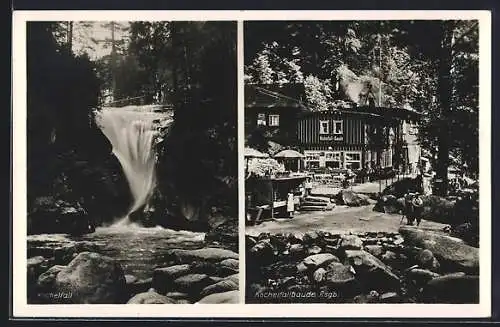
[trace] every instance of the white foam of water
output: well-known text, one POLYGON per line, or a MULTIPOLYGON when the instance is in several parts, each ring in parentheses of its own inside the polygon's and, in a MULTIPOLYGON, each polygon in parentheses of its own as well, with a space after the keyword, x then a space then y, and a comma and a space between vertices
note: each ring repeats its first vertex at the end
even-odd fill
POLYGON ((157 131, 160 125, 166 126, 172 120, 163 113, 154 112, 155 106, 128 106, 119 108, 111 107, 107 107, 96 113, 96 119, 98 124, 111 143, 113 148, 113 152, 119 161, 129 184, 133 199, 133 203, 129 210, 127 215, 116 223, 117 226, 128 226, 130 222, 128 215, 146 204, 156 185, 155 164, 155 153, 153 147, 154 140, 158 133, 157 131))

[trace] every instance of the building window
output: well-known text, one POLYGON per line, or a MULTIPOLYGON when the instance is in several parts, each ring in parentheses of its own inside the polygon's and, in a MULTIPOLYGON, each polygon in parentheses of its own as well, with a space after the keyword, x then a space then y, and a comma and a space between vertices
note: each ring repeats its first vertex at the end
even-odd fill
POLYGON ((333 127, 334 127, 333 133, 336 134, 343 134, 343 122, 341 121, 335 121, 332 123, 334 123, 333 127))
POLYGON ((361 153, 359 152, 345 152, 344 156, 345 166, 346 170, 348 168, 353 170, 360 169, 361 167, 361 153))
POLYGON ((265 126, 266 124, 266 117, 265 113, 258 113, 257 118, 257 125, 260 126, 265 126))
POLYGON ((269 126, 279 126, 279 115, 269 115, 269 126))
POLYGON ((322 134, 330 134, 329 121, 327 120, 321 120, 320 123, 320 128, 319 133, 322 134))

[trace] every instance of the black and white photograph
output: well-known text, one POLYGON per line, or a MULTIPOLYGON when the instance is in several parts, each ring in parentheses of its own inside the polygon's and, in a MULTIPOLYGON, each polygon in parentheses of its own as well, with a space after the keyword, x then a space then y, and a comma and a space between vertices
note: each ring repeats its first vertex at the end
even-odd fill
POLYGON ((479 304, 479 20, 434 20, 256 21, 244 22, 245 213, 246 217, 245 238, 246 260, 245 295, 246 303, 421 303, 479 304))
POLYGON ((26 197, 27 241, 27 304, 150 304, 239 303, 237 108, 237 23, 233 21, 90 21, 82 15, 81 20, 61 21, 26 21, 27 101, 26 197))

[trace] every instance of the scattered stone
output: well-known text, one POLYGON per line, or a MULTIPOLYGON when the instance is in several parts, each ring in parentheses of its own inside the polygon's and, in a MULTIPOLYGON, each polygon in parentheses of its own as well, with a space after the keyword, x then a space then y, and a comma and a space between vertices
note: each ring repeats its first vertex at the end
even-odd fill
POLYGON ((202 290, 206 287, 212 283, 212 281, 208 275, 204 274, 187 274, 189 275, 182 276, 174 280, 173 289, 193 295, 199 295, 202 290))
POLYGON ((250 249, 249 254, 257 260, 261 262, 270 262, 274 260, 275 254, 275 250, 271 244, 269 240, 261 240, 254 246, 250 249))
POLYGON ((235 304, 240 303, 239 292, 238 290, 235 290, 231 291, 220 293, 211 294, 203 298, 199 301, 196 303, 205 304, 235 304))
POLYGON ((307 268, 312 269, 320 267, 334 261, 339 262, 339 260, 337 257, 330 253, 319 253, 321 254, 317 254, 306 257, 302 262, 307 268))
POLYGON ((436 273, 426 269, 413 268, 415 269, 412 269, 407 272, 409 280, 413 281, 415 284, 420 285, 427 283, 429 281, 434 278, 440 277, 440 275, 436 273))
POLYGON ((111 258, 96 253, 88 252, 82 252, 57 274, 54 286, 54 293, 68 295, 68 296, 61 299, 55 299, 55 303, 92 304, 110 304, 123 303, 126 289, 126 284, 124 274, 120 265, 111 258))
POLYGON ((130 299, 128 300, 127 304, 172 304, 177 303, 172 299, 162 295, 153 290, 150 290, 150 291, 137 294, 130 299))
POLYGON ((176 300, 182 300, 188 298, 189 296, 188 294, 179 292, 168 292, 168 293, 164 295, 167 297, 176 300))
POLYGON ((133 283, 127 285, 128 290, 130 295, 138 294, 141 293, 145 292, 149 289, 152 288, 152 278, 148 278, 146 279, 138 280, 133 283))
POLYGON ((42 301, 46 301, 46 303, 50 303, 50 298, 48 298, 48 294, 53 290, 55 286, 56 276, 64 269, 66 269, 66 266, 59 265, 55 265, 50 268, 39 276, 37 281, 37 285, 42 301))
POLYGON ((234 282, 233 280, 226 280, 226 279, 213 284, 208 286, 203 289, 200 294, 201 297, 205 297, 211 294, 216 293, 221 293, 231 291, 238 290, 238 282, 234 282))
POLYGON ((316 245, 312 246, 314 247, 308 248, 307 253, 309 254, 307 255, 312 255, 321 253, 322 251, 321 247, 320 247, 316 245))
POLYGON ((355 280, 355 273, 354 269, 350 266, 343 265, 342 263, 336 262, 331 262, 326 269, 327 273, 326 274, 326 281, 329 285, 337 287, 345 285, 355 280))
POLYGON ((289 254, 294 257, 301 257, 305 256, 305 253, 304 248, 302 244, 292 244, 289 249, 289 254))
POLYGON ((323 282, 326 276, 327 271, 323 268, 318 268, 318 269, 314 271, 313 276, 313 280, 318 284, 323 282))
POLYGON ((381 260, 386 264, 390 264, 396 261, 398 257, 397 254, 389 250, 382 255, 381 260))
POLYGON ((365 251, 366 251, 376 257, 378 257, 382 255, 384 250, 383 246, 379 245, 367 245, 364 247, 365 251))
POLYGON ((379 298, 380 302, 387 303, 400 303, 401 301, 400 297, 399 296, 396 292, 389 292, 382 294, 379 298))
POLYGON ((431 251, 427 249, 423 249, 419 254, 418 257, 418 261, 421 267, 435 272, 439 270, 440 265, 437 259, 436 259, 431 251))
POLYGON ((363 244, 362 240, 357 236, 355 235, 343 235, 340 242, 340 248, 346 250, 358 250, 362 248, 363 244))
POLYGON ((172 286, 173 281, 177 278, 183 275, 188 274, 191 270, 191 266, 188 264, 183 264, 181 265, 176 265, 168 267, 156 268, 153 272, 152 283, 152 287, 156 289, 160 294, 164 294, 169 291, 172 286))
POLYGON ((135 283, 137 281, 137 277, 136 277, 133 275, 127 274, 123 277, 125 277, 125 280, 127 285, 135 283))
POLYGON ((346 258, 344 264, 353 266, 357 274, 359 274, 361 279, 367 287, 372 286, 372 289, 395 290, 400 288, 401 281, 391 270, 388 266, 374 256, 367 252, 362 250, 345 250, 346 258))

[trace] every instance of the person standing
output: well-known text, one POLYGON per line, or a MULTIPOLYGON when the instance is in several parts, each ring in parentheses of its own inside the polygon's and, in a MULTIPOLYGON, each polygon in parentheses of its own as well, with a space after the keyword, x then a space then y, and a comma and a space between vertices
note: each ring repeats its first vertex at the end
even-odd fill
POLYGON ((305 183, 304 182, 305 192, 305 196, 307 196, 311 195, 312 189, 312 179, 311 177, 307 177, 305 183))
POLYGON ((293 218, 295 209, 295 204, 294 197, 293 193, 289 192, 287 196, 287 210, 289 218, 293 218))

